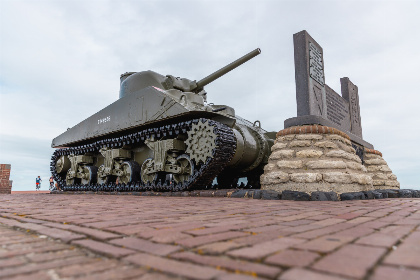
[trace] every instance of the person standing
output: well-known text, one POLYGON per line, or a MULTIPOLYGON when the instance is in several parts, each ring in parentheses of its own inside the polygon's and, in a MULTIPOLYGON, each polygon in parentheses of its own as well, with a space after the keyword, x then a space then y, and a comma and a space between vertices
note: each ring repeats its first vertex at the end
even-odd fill
POLYGON ((36 179, 36 190, 39 190, 41 186, 41 185, 42 180, 39 175, 36 179))
POLYGON ((54 187, 54 179, 52 175, 49 180, 50 184, 50 188, 48 189, 52 190, 54 187))

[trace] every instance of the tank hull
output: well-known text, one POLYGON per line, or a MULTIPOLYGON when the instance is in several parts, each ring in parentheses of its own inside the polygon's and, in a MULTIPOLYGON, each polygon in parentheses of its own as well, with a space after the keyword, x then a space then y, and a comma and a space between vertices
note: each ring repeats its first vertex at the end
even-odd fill
POLYGON ((154 87, 147 87, 117 100, 113 103, 68 130, 52 140, 52 148, 71 147, 85 144, 108 137, 116 137, 127 133, 127 131, 134 131, 140 127, 153 127, 157 123, 164 122, 168 124, 174 123, 185 120, 203 117, 216 120, 231 127, 235 124, 235 118, 220 114, 201 110, 189 110, 170 97, 161 89, 154 87))

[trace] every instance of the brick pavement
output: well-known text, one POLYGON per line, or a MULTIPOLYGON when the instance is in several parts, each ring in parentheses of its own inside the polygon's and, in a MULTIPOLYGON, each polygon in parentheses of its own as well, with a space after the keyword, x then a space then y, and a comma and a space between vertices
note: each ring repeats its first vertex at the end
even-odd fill
POLYGON ((420 199, 412 198, 327 202, 195 197, 152 197, 109 195, 81 195, 18 194, 0 196, 0 279, 226 279, 387 279, 420 279, 420 199))

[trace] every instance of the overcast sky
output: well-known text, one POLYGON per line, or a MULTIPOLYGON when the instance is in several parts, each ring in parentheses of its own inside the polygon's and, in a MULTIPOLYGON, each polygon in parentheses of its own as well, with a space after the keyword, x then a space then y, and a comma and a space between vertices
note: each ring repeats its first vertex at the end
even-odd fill
POLYGON ((226 104, 235 108, 237 114, 251 121, 260 120, 264 129, 276 132, 284 128, 284 120, 296 116, 295 84, 292 35, 304 29, 322 46, 324 53, 326 83, 340 93, 340 77, 347 77, 358 86, 364 139, 381 152, 403 187, 420 189, 420 118, 419 114, 420 96, 419 84, 420 44, 420 1, 212 1, 38 1, 0 0, 0 163, 10 163, 14 190, 35 189, 35 177, 39 175, 44 179, 42 189, 48 189, 49 164, 53 149, 49 147, 53 138, 118 99, 120 74, 129 71, 153 70, 164 75, 170 74, 198 80, 258 47, 262 49, 262 54, 207 86, 208 102, 226 104))

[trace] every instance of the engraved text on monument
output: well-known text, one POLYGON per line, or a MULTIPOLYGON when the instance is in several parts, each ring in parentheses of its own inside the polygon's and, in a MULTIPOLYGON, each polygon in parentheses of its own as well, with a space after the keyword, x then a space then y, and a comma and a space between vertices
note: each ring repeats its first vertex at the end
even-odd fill
POLYGON ((324 86, 325 82, 324 80, 323 67, 322 54, 315 45, 310 42, 309 43, 309 69, 310 77, 317 82, 322 86, 324 86))

